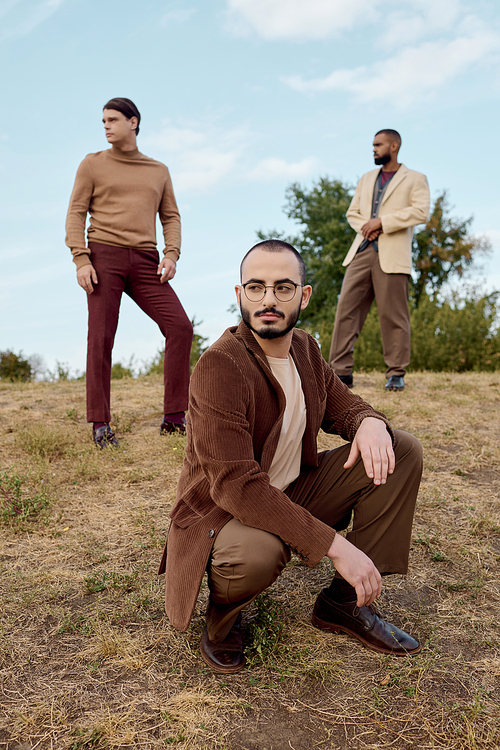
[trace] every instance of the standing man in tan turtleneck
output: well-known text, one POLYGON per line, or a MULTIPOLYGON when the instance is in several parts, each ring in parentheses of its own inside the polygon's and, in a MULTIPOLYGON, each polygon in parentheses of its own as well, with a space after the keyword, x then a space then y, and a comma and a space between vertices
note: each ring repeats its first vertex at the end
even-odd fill
POLYGON ((161 426, 162 433, 185 432, 184 412, 187 408, 192 325, 169 282, 175 275, 181 240, 180 218, 168 169, 165 165, 138 152, 136 140, 139 132, 140 114, 134 103, 127 98, 113 98, 103 108, 103 119, 105 134, 111 149, 87 155, 79 167, 69 205, 66 224, 66 244, 70 247, 77 270, 77 281, 87 294, 89 315, 86 381, 87 393, 87 421, 93 423, 93 441, 101 448, 119 445, 110 427, 110 390, 111 356, 117 326, 122 292, 127 293, 158 325, 166 340, 164 362, 164 416, 161 426), (160 262, 156 244, 156 217, 158 213, 162 224, 165 243, 164 256, 160 262), (85 225, 88 212, 90 220, 85 244, 85 225))

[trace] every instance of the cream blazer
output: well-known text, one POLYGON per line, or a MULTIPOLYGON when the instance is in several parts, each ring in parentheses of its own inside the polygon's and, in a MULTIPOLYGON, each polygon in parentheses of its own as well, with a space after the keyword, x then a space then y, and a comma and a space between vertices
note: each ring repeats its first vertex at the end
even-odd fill
MULTIPOLYGON (((426 176, 410 169, 402 164, 387 186, 379 211, 383 232, 378 236, 379 259, 381 269, 386 273, 411 273, 411 244, 414 225, 428 222, 430 207, 430 194, 426 176)), ((357 234, 343 262, 344 267, 351 262, 364 238, 360 229, 371 217, 373 192, 380 169, 375 169, 363 175, 358 184, 353 198, 346 215, 349 223, 357 234)))

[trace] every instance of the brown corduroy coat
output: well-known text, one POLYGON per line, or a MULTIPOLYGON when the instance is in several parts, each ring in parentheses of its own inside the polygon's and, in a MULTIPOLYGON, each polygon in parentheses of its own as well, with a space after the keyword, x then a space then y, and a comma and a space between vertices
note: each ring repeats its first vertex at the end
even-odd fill
MULTIPOLYGON (((278 444, 285 406, 285 396, 251 330, 243 322, 237 327, 228 329, 200 358, 191 378, 186 453, 177 491, 177 498, 170 515, 171 523, 159 573, 166 572, 166 611, 172 625, 181 631, 188 628, 216 534, 232 517, 249 526, 265 530, 278 536, 312 567, 327 553, 336 532, 289 499, 285 493, 270 485, 268 473, 278 444)), ((315 340, 302 330, 294 329, 290 352, 300 376, 307 410, 307 422, 302 445, 302 467, 318 466, 316 439, 320 428, 351 441, 363 419, 370 416, 387 419, 343 385, 323 358, 315 340)))

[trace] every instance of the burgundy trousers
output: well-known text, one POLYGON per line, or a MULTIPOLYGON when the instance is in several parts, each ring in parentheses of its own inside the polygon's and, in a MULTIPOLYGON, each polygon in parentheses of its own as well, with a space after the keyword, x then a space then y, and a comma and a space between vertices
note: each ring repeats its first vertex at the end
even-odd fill
POLYGON ((118 322, 121 297, 124 292, 153 320, 157 323, 165 339, 164 374, 164 414, 171 414, 187 410, 190 369, 190 355, 193 327, 175 293, 168 282, 161 283, 157 271, 159 256, 157 251, 118 247, 89 242, 92 264, 97 274, 98 282, 94 287, 94 292, 88 295, 88 339, 86 381, 88 422, 110 422, 110 406, 111 355, 118 322))

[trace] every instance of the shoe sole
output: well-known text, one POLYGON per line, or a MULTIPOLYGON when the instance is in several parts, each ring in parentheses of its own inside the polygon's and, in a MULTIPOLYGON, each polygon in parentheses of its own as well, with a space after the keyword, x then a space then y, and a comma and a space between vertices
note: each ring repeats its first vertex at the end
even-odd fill
POLYGON ((378 647, 366 640, 359 634, 341 625, 336 625, 323 621, 313 614, 311 619, 312 623, 316 628, 333 633, 345 633, 355 638, 363 644, 367 648, 378 653, 399 657, 411 656, 416 655, 421 652, 421 644, 416 649, 410 650, 397 651, 382 647, 378 647))
POLYGON ((244 656, 243 661, 241 664, 234 666, 230 666, 224 667, 219 665, 214 662, 201 650, 200 651, 201 655, 206 664, 214 671, 220 673, 229 674, 238 672, 242 670, 246 664, 246 660, 244 656))

